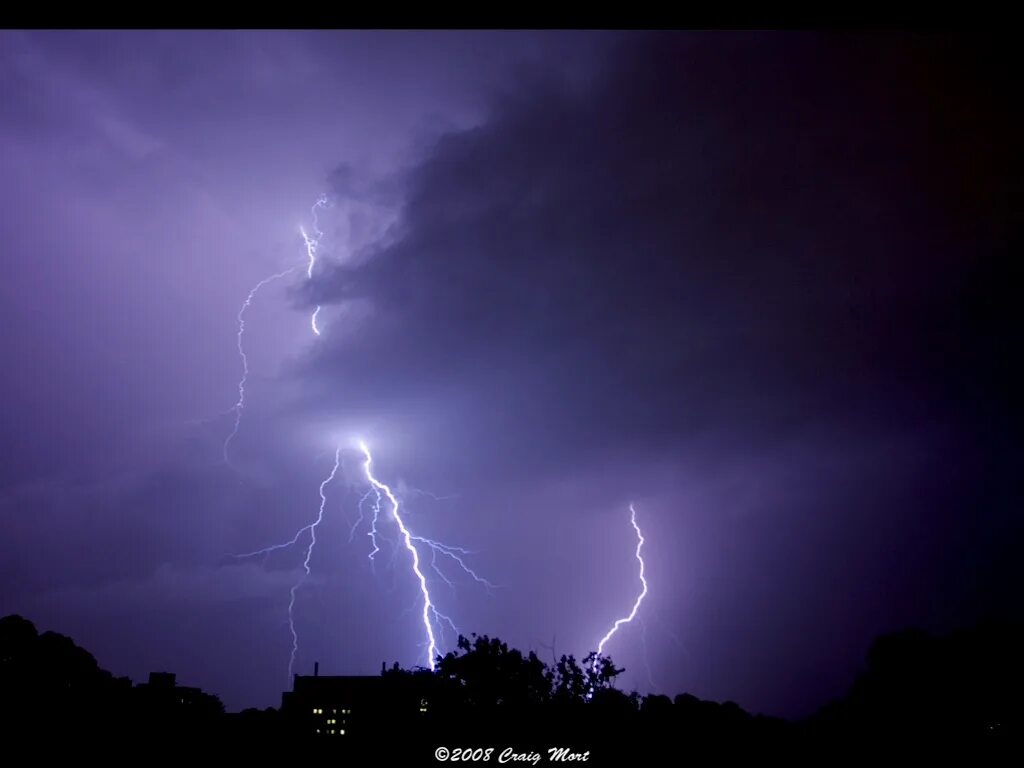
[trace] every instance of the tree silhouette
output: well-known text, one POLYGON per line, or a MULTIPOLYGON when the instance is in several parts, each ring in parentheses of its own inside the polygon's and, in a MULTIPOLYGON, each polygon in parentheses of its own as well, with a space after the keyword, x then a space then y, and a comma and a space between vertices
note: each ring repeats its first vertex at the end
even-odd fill
MULTIPOLYGON (((685 744, 688 749, 707 748, 719 756, 808 746, 812 755, 834 745, 946 745, 962 743, 983 747, 1010 743, 1022 730, 1024 711, 1020 691, 1024 683, 1024 627, 1016 624, 991 624, 937 638, 914 630, 882 636, 869 649, 865 668, 845 697, 825 707, 814 717, 797 724, 748 713, 732 702, 716 703, 683 693, 675 697, 621 691, 613 684, 622 670, 609 657, 591 653, 581 660, 564 654, 549 667, 532 652, 525 654, 488 635, 459 636, 456 648, 437 660, 436 669, 391 667, 383 670, 380 691, 380 721, 364 721, 345 743, 353 756, 363 745, 372 752, 400 726, 402 748, 410 758, 423 758, 423 744, 505 744, 523 749, 562 744, 579 753, 591 751, 609 761, 637 762, 641 757, 659 756, 664 744, 685 744)), ((154 674, 148 683, 135 685, 100 668, 94 657, 65 635, 39 631, 22 616, 0 617, 0 722, 9 734, 100 734, 117 741, 127 734, 153 739, 167 735, 222 736, 237 745, 309 736, 281 713, 269 708, 225 716, 220 700, 197 689, 177 687, 173 674, 154 674)))
POLYGON ((218 698, 195 689, 175 687, 172 675, 166 686, 134 686, 128 677, 118 678, 100 667, 94 657, 68 637, 54 632, 39 633, 31 622, 16 614, 0 618, 0 721, 13 730, 49 732, 56 728, 63 733, 82 734, 163 731, 170 727, 186 732, 215 723, 225 710, 218 698))
POLYGON ((551 699, 551 675, 546 666, 532 650, 527 656, 498 639, 474 634, 472 641, 464 636, 459 636, 456 649, 438 660, 437 673, 441 679, 455 685, 461 704, 477 707, 490 707, 501 706, 520 707, 543 704, 551 699))

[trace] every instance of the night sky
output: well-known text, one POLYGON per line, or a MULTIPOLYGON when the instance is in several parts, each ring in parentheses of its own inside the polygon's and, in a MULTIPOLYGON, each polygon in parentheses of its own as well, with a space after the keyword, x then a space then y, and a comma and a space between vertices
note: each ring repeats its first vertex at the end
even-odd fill
POLYGON ((229 709, 278 704, 288 681, 288 592, 302 573, 302 546, 244 560, 233 556, 287 540, 314 519, 336 444, 345 448, 295 610, 299 673, 375 674, 382 663, 425 664, 419 595, 405 556, 385 541, 372 569, 365 527, 349 537, 365 487, 354 439, 371 444, 377 476, 398 490, 414 532, 472 550, 466 562, 498 586, 490 592, 445 565, 454 588, 427 569, 434 600, 462 631, 492 634, 522 649, 584 655, 632 604, 639 587, 628 504, 644 530, 649 593, 634 622, 608 643, 626 689, 735 701, 750 711, 801 717, 847 689, 877 634, 912 626, 943 632, 991 616, 1021 618, 1021 266, 1021 97, 1006 41, 935 34, 320 32, 0 32, 0 366, 0 614, 15 613, 74 638, 111 671, 138 679, 160 669, 221 696, 229 709), (236 348, 237 314, 250 289, 270 273, 298 268, 260 290, 245 314, 249 377, 240 429, 223 460, 242 365, 236 348), (321 193, 323 238, 311 280, 301 234, 321 193), (310 315, 319 304, 321 337, 311 334, 310 315))

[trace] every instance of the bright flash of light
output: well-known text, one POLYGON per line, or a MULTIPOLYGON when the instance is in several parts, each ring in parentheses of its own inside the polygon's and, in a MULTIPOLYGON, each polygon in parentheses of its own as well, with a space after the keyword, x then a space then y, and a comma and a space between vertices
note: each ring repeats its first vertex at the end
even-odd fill
POLYGON ((645 564, 642 554, 642 548, 645 540, 636 520, 636 512, 632 503, 629 507, 631 514, 630 520, 637 537, 637 546, 635 552, 635 556, 639 564, 639 578, 643 589, 638 595, 628 616, 616 620, 611 628, 598 644, 597 651, 598 657, 602 654, 604 647, 623 624, 630 623, 635 617, 642 602, 648 591, 648 586, 645 576, 645 564))
MULTIPOLYGON (((326 207, 328 200, 326 196, 322 194, 313 205, 311 210, 312 216, 312 235, 308 234, 303 227, 299 228, 305 244, 307 256, 307 280, 312 278, 317 259, 317 251, 324 233, 319 229, 318 218, 318 209, 326 207)), ((316 320, 321 308, 318 304, 311 316, 311 328, 314 334, 318 336, 321 334, 316 320)))
POLYGON ((427 640, 428 663, 431 670, 435 670, 435 657, 438 650, 433 626, 431 619, 435 609, 431 599, 427 581, 420 567, 419 553, 413 543, 413 539, 400 514, 400 503, 390 488, 375 477, 372 470, 373 458, 365 442, 360 442, 359 447, 365 457, 364 469, 367 480, 376 490, 384 494, 392 505, 392 513, 404 541, 404 545, 411 557, 413 571, 419 583, 423 601, 422 620, 427 640))
POLYGON ((232 409, 235 415, 233 428, 225 440, 222 451, 225 463, 228 463, 228 447, 238 432, 245 403, 245 388, 249 374, 248 359, 243 344, 243 338, 245 330, 245 314, 259 290, 267 284, 284 277, 295 271, 299 267, 292 268, 270 275, 259 282, 250 290, 237 315, 238 327, 236 342, 238 354, 242 364, 243 372, 238 384, 238 399, 232 409))
POLYGON ((376 495, 370 533, 374 548, 370 555, 370 560, 378 552, 377 537, 380 533, 377 529, 381 502, 385 497, 390 504, 391 514, 401 534, 401 540, 411 559, 413 573, 419 585, 422 599, 421 616, 425 634, 429 667, 433 671, 438 650, 438 633, 443 643, 443 629, 445 624, 457 635, 458 631, 450 617, 440 612, 433 601, 416 542, 429 548, 431 553, 430 566, 446 584, 454 589, 454 584, 441 570, 438 564, 438 555, 453 561, 472 579, 490 589, 496 586, 480 576, 463 561, 463 556, 471 554, 468 550, 416 535, 410 531, 400 511, 401 507, 399 499, 390 487, 377 479, 373 472, 373 458, 365 442, 360 441, 359 446, 364 458, 363 468, 367 479, 376 495))

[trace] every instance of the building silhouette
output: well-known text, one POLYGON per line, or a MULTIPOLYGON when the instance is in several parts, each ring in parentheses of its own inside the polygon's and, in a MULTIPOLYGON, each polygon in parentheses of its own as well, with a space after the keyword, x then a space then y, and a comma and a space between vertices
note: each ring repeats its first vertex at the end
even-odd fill
POLYGON ((397 727, 407 734, 417 732, 429 721, 435 686, 434 677, 407 673, 398 669, 388 670, 383 664, 380 676, 321 676, 315 663, 313 676, 294 674, 292 691, 283 692, 280 712, 288 728, 296 733, 319 737, 360 741, 387 732, 394 734, 397 727))
POLYGON ((204 714, 218 714, 224 710, 218 699, 196 687, 180 686, 176 684, 176 674, 166 672, 150 672, 148 682, 135 684, 134 691, 135 705, 156 711, 172 712, 179 716, 200 716, 204 714))

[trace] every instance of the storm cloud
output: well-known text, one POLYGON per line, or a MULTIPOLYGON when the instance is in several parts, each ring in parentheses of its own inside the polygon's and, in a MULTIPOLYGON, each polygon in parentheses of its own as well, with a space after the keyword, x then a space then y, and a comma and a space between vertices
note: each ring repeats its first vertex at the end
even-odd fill
MULTIPOLYGON (((291 640, 284 610, 302 558, 295 550, 247 561, 232 556, 288 539, 312 518, 335 445, 369 441, 380 477, 402 490, 415 531, 471 549, 473 565, 499 588, 437 584, 438 598, 462 630, 492 633, 516 646, 585 654, 636 596, 637 578, 627 506, 634 501, 647 538, 649 592, 638 625, 621 630, 609 647, 628 687, 738 702, 747 709, 785 715, 807 714, 850 683, 873 636, 903 626, 942 629, 1019 609, 1013 547, 1020 540, 1019 353, 1021 110, 1005 41, 951 35, 722 33, 226 33, 4 34, 0 65, 13 99, 0 127, 8 204, 0 213, 8 278, 2 287, 4 433, 0 607, 72 635, 119 675, 166 668, 223 696, 229 707, 278 704, 291 640), (267 288, 245 316, 250 375, 245 414, 227 466, 221 456, 238 384, 237 311, 250 288, 268 274, 299 265, 300 277, 267 288), (309 281, 298 225, 325 189, 323 256, 309 281), (319 304, 322 337, 309 333, 309 311, 319 304)), ((329 673, 374 673, 382 660, 422 663, 415 586, 389 548, 372 569, 364 536, 351 534, 362 486, 356 454, 345 450, 307 582, 297 601, 301 670, 317 659, 329 673)))
POLYGON ((938 98, 955 69, 978 63, 954 61, 939 41, 749 35, 654 38, 619 52, 590 87, 576 88, 536 75, 510 88, 480 127, 446 135, 405 179, 405 199, 394 241, 353 266, 344 264, 314 286, 317 303, 370 302, 373 313, 337 345, 320 348, 309 369, 339 384, 344 399, 386 405, 436 390, 460 399, 459 418, 447 426, 510 456, 472 451, 482 462, 508 458, 528 463, 540 443, 561 462, 592 454, 628 453, 632 444, 678 446, 710 433, 747 446, 813 425, 855 432, 958 428, 975 415, 974 376, 994 377, 988 360, 972 359, 974 340, 1009 331, 982 297, 998 290, 1008 267, 1005 140, 987 133, 1000 96, 992 89, 938 98))
MULTIPOLYGON (((652 599, 676 626, 707 624, 710 615, 744 606, 743 636, 760 638, 747 656, 784 671, 748 696, 757 699, 793 672, 777 659, 809 654, 822 635, 847 636, 817 663, 831 668, 841 656, 853 669, 856 648, 888 621, 952 622, 978 593, 1007 587, 990 573, 974 584, 966 549, 988 548, 1013 526, 1007 474, 1020 458, 1011 438, 1020 422, 1011 366, 1003 355, 1021 340, 1010 315, 1011 251, 1017 218, 1012 169, 1021 167, 1010 128, 1019 114, 994 52, 936 36, 707 35, 655 36, 625 44, 582 86, 530 71, 495 97, 488 117, 472 129, 447 134, 403 177, 404 201, 388 243, 334 269, 310 289, 317 303, 372 308, 358 317, 347 314, 304 366, 315 412, 358 423, 369 414, 390 414, 384 433, 404 436, 391 455, 477 493, 474 515, 491 516, 496 496, 528 498, 514 511, 519 529, 544 528, 554 506, 539 501, 558 478, 575 477, 580 489, 556 507, 578 525, 575 544, 586 549, 588 528, 611 525, 610 503, 639 495, 673 531, 651 545, 654 562, 694 555, 682 541, 701 541, 709 552, 729 538, 740 559, 697 557, 713 583, 695 611, 652 599), (761 578, 786 585, 761 596, 761 578)), ((735 637, 704 663, 722 665, 748 641, 735 637)), ((560 555, 522 537, 531 558, 560 555)), ((685 566, 673 566, 666 579, 693 578, 685 566)), ((812 695, 785 706, 809 707, 812 695)))

